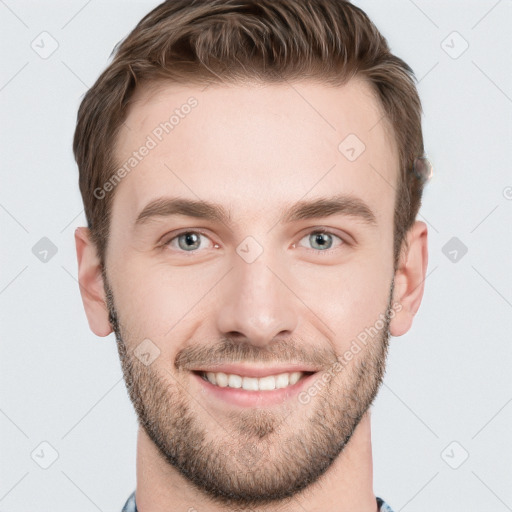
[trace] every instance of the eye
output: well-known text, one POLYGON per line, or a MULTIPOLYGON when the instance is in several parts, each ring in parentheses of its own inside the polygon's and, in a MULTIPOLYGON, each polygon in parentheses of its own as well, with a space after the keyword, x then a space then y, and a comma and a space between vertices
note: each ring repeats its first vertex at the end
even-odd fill
POLYGON ((198 231, 192 231, 184 231, 176 235, 163 244, 165 246, 170 247, 178 251, 189 252, 197 252, 201 248, 207 248, 205 247, 200 247, 205 245, 203 241, 205 240, 209 242, 211 247, 219 247, 211 241, 206 235, 198 231))
POLYGON ((332 249, 334 249, 345 243, 340 237, 326 230, 322 229, 315 229, 300 240, 299 243, 306 239, 311 245, 313 250, 321 252, 327 252, 332 249), (339 242, 336 246, 335 244, 336 238, 339 242))

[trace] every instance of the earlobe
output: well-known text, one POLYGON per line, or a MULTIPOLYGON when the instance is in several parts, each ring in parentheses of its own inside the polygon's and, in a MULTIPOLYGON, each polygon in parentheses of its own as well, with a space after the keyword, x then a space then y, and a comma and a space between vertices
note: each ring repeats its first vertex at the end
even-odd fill
POLYGON ((423 295, 428 259, 428 242, 427 238, 428 232, 426 224, 417 220, 406 235, 407 244, 401 254, 397 270, 395 274, 395 284, 393 298, 393 304, 398 303, 402 306, 390 321, 390 333, 394 336, 400 336, 408 332, 411 327, 414 317, 420 306, 423 295))
POLYGON ((75 238, 78 266, 78 278, 81 295, 89 325, 91 330, 98 336, 104 337, 112 332, 112 328, 110 324, 108 310, 106 306, 105 293, 100 262, 95 245, 91 242, 89 229, 84 227, 78 227, 75 232, 75 238))

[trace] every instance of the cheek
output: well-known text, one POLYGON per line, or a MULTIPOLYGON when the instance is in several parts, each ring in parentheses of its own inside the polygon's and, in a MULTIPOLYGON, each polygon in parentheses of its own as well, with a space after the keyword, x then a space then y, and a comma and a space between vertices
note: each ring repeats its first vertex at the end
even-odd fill
POLYGON ((114 293, 119 316, 125 326, 130 329, 131 338, 135 344, 135 339, 159 339, 174 338, 189 325, 206 315, 204 308, 208 301, 204 299, 219 277, 219 269, 190 266, 174 267, 160 263, 152 263, 146 258, 130 260, 115 268, 116 275, 114 293))
MULTIPOLYGON (((208 318, 213 318, 221 305, 211 298, 230 283, 231 276, 225 276, 222 283, 215 285, 230 267, 222 259, 202 265, 173 266, 162 261, 154 262, 145 255, 140 254, 118 259, 122 263, 114 267, 112 273, 116 304, 121 322, 130 330, 125 341, 134 344, 147 338, 165 341, 186 339, 194 329, 208 318), (215 290, 209 299, 208 295, 211 290, 215 290)), ((339 265, 324 265, 302 264, 274 269, 290 286, 294 295, 283 293, 283 300, 290 300, 289 308, 297 308, 296 312, 321 333, 342 347, 363 330, 373 325, 387 307, 392 274, 391 243, 387 249, 380 247, 371 247, 361 250, 339 265), (303 302, 298 302, 295 293, 303 302), (381 254, 389 254, 384 259, 381 254)))
POLYGON ((326 334, 336 345, 337 351, 345 350, 351 341, 367 328, 374 327, 377 321, 380 326, 382 317, 388 307, 392 277, 392 265, 376 258, 371 262, 362 257, 350 265, 333 269, 323 280, 323 286, 316 285, 313 293, 310 289, 310 297, 305 302, 313 305, 313 309, 329 328, 326 334))

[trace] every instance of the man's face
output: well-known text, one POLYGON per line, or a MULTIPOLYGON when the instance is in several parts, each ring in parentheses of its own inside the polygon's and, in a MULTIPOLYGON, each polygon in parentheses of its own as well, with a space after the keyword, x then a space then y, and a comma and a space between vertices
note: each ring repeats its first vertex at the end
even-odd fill
POLYGON ((318 479, 341 452, 377 393, 384 369, 393 283, 393 218, 398 162, 396 147, 379 105, 367 84, 355 79, 340 88, 308 83, 200 87, 168 86, 150 94, 139 94, 120 133, 115 155, 122 165, 151 138, 156 143, 116 187, 106 261, 106 289, 125 378, 141 424, 166 461, 217 502, 256 507, 292 495, 318 479), (276 367, 313 370, 292 386, 273 391, 239 390, 212 384, 202 378, 199 370, 238 364, 236 374, 247 378, 255 367, 272 376, 276 367), (227 212, 226 218, 215 219, 209 210, 190 215, 166 207, 139 216, 152 201, 173 199, 214 202, 227 212), (341 207, 305 208, 296 216, 291 209, 295 204, 336 198, 341 198, 341 207), (198 104, 181 110, 179 120, 168 133, 157 128, 193 96, 198 104))

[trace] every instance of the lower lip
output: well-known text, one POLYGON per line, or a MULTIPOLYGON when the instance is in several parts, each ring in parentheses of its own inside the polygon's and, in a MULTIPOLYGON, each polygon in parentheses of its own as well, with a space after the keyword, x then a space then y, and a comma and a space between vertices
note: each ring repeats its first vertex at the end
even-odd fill
POLYGON ((222 387, 214 385, 196 373, 192 372, 193 376, 198 380, 207 394, 233 405, 244 407, 265 407, 284 403, 287 400, 294 398, 305 388, 311 385, 318 372, 306 375, 293 385, 278 389, 261 391, 250 391, 239 388, 222 387))

